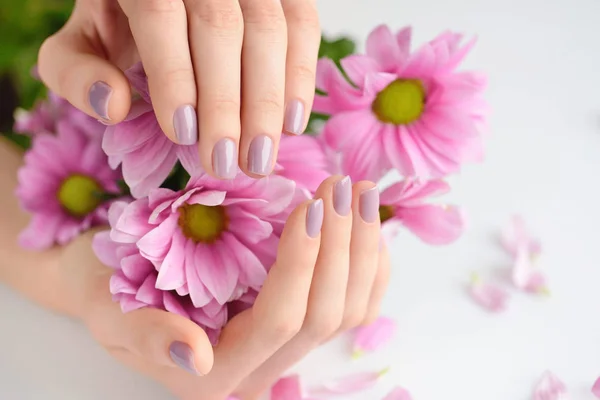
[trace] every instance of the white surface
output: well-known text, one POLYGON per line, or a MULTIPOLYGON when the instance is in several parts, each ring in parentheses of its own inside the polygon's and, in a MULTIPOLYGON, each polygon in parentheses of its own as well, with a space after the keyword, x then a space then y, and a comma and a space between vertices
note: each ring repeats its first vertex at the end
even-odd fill
MULTIPOLYGON (((470 213, 471 225, 464 238, 450 248, 430 248, 405 235, 395 242, 391 288, 383 311, 398 320, 400 330, 394 344, 385 351, 350 365, 342 340, 310 356, 299 368, 309 383, 353 370, 392 365, 393 370, 375 391, 354 398, 376 400, 394 384, 402 384, 413 392, 415 400, 529 400, 532 384, 546 367, 556 371, 572 390, 572 400, 592 400, 589 388, 600 373, 600 303, 598 250, 600 218, 600 96, 600 25, 600 1, 596 0, 374 0, 364 1, 320 0, 322 24, 331 33, 347 32, 362 38, 375 25, 384 21, 396 27, 412 23, 416 28, 416 40, 420 43, 447 28, 478 34, 481 40, 466 65, 489 73, 491 84, 488 98, 494 110, 486 164, 469 167, 455 180, 452 200, 464 205, 470 213), (548 275, 553 296, 546 300, 515 293, 506 314, 491 316, 475 307, 464 294, 463 286, 472 270, 490 272, 508 266, 509 261, 493 238, 513 210, 522 212, 542 238, 545 249, 541 262, 548 275), (346 4, 344 12, 335 9, 346 4)), ((105 355, 78 325, 35 308, 4 288, 0 288, 0 400, 68 399, 97 400, 172 400, 158 385, 129 372, 105 355)))

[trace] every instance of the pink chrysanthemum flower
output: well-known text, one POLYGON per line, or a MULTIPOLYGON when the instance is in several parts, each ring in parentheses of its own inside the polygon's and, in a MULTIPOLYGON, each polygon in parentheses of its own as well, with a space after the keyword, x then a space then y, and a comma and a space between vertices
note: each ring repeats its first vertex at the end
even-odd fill
POLYGON ((298 186, 309 191, 314 194, 318 187, 325 179, 331 175, 329 169, 330 167, 323 144, 317 138, 307 135, 295 136, 287 135, 283 135, 281 139, 275 171, 276 174, 295 181, 298 186))
POLYGON ((57 135, 39 134, 34 137, 32 147, 23 158, 25 163, 18 173, 18 187, 16 193, 24 209, 32 214, 31 222, 21 235, 19 239, 22 246, 29 249, 44 249, 56 244, 65 244, 90 227, 106 223, 109 202, 105 200, 105 194, 119 194, 118 182, 120 173, 111 169, 101 147, 100 138, 95 138, 84 134, 67 122, 59 122, 57 135))
POLYGON ((56 132, 58 123, 62 123, 67 122, 87 135, 99 137, 104 131, 106 127, 96 120, 74 107, 66 100, 51 92, 48 95, 48 99, 37 103, 32 110, 28 111, 19 108, 15 113, 15 123, 13 128, 15 132, 25 134, 36 135, 34 134, 56 132))
MULTIPOLYGON (((190 301, 178 299, 179 305, 184 308, 191 318, 203 326, 218 330, 228 318, 224 307, 233 301, 251 302, 254 295, 260 289, 275 258, 279 234, 293 204, 298 198, 294 182, 279 176, 256 180, 240 174, 232 181, 217 180, 205 175, 192 178, 184 190, 177 192, 162 188, 152 190, 148 197, 136 200, 129 204, 118 202, 111 207, 109 214, 111 228, 110 235, 113 245, 121 247, 120 254, 105 263, 121 269, 111 280, 111 292, 120 300, 124 311, 147 305, 173 310, 172 298, 159 292, 188 296, 190 301)), ((96 248, 100 259, 107 258, 96 248)))
POLYGON ((340 61, 351 83, 347 81, 331 60, 321 59, 318 66, 317 87, 327 95, 316 95, 313 111, 331 115, 322 132, 332 149, 343 152, 343 163, 360 165, 356 172, 360 179, 378 180, 391 167, 398 169, 403 176, 442 177, 459 170, 461 163, 481 160, 483 152, 481 131, 485 123, 486 104, 482 96, 487 81, 481 75, 471 72, 457 72, 456 68, 474 45, 474 40, 460 47, 461 35, 449 32, 444 33, 415 52, 410 54, 411 28, 402 29, 395 37, 387 26, 379 26, 371 33, 366 44, 366 55, 352 55, 340 61))
POLYGON ((178 160, 190 175, 198 175, 201 171, 198 149, 197 145, 179 145, 172 142, 164 133, 160 127, 152 107, 146 75, 140 63, 125 72, 135 91, 142 97, 133 104, 129 114, 125 121, 107 128, 103 139, 103 149, 109 157, 109 163, 114 168, 121 165, 125 182, 130 186, 131 194, 136 198, 147 196, 151 190, 159 187, 171 173, 178 160))
POLYGON ((426 204, 427 199, 432 196, 447 193, 450 189, 449 185, 441 180, 421 181, 417 179, 410 178, 395 184, 382 191, 380 198, 380 215, 383 230, 386 235, 393 236, 402 225, 426 243, 436 245, 448 244, 459 238, 463 231, 465 222, 463 212, 457 207, 453 206, 426 204))

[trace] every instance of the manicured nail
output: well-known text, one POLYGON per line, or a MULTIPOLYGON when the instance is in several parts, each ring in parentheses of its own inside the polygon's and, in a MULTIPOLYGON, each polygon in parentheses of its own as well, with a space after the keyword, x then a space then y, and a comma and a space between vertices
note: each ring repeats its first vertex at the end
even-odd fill
POLYGON ((255 137, 250 145, 248 157, 248 170, 252 173, 259 175, 269 175, 272 169, 272 165, 274 145, 272 139, 266 135, 255 137))
POLYGON ((322 199, 317 199, 308 206, 306 220, 306 230, 309 237, 314 238, 318 236, 321 230, 322 225, 323 221, 324 212, 323 203, 322 199))
POLYGON ((292 134, 299 135, 303 133, 305 113, 304 103, 299 100, 292 100, 287 104, 285 113, 284 124, 284 131, 292 134))
POLYGON ((377 187, 372 188, 364 191, 360 194, 359 203, 359 212, 361 217, 365 222, 370 223, 376 222, 379 217, 379 191, 377 187))
POLYGON ((333 193, 333 203, 335 211, 341 216, 345 216, 349 214, 351 209, 352 197, 352 185, 350 177, 346 175, 346 177, 337 182, 334 186, 333 193))
POLYGON ((194 375, 200 375, 196 369, 194 359, 194 354, 191 348, 186 344, 182 342, 176 341, 171 344, 169 350, 172 361, 178 366, 184 370, 194 375))
POLYGON ((99 81, 92 85, 89 91, 89 101, 90 105, 96 114, 102 118, 106 120, 110 120, 108 113, 109 100, 113 92, 112 88, 104 82, 99 81))
POLYGON ((173 124, 178 144, 185 145, 192 145, 196 143, 198 139, 197 117, 195 108, 190 105, 185 105, 180 107, 174 112, 173 124))
POLYGON ((212 163, 214 172, 220 179, 231 179, 235 178, 237 171, 237 161, 238 159, 236 142, 228 138, 224 138, 218 141, 213 150, 212 163))

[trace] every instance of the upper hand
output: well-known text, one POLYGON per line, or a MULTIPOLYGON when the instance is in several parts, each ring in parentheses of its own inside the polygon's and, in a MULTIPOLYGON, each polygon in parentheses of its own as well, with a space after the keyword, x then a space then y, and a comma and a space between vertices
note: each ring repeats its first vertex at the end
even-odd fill
POLYGON ((114 303, 108 290, 111 271, 97 261, 91 250, 90 235, 82 236, 63 251, 60 268, 67 274, 73 288, 77 288, 80 297, 73 299, 80 307, 79 314, 97 340, 117 359, 162 383, 180 398, 186 400, 222 400, 232 392, 244 400, 256 398, 283 373, 313 349, 339 333, 375 319, 378 315, 381 300, 386 288, 389 271, 389 261, 386 247, 380 247, 378 208, 377 199, 366 200, 359 195, 375 185, 369 182, 336 186, 341 177, 331 177, 321 185, 315 198, 323 199, 322 209, 317 205, 310 209, 311 201, 298 206, 288 219, 280 242, 277 259, 253 307, 232 319, 224 329, 217 346, 213 349, 204 331, 194 323, 178 315, 146 307, 123 315, 118 304, 114 303))
POLYGON ((141 59, 148 76, 153 105, 162 130, 176 143, 189 145, 198 142, 203 168, 216 177, 231 178, 237 163, 245 173, 254 176, 268 175, 272 171, 282 130, 294 134, 301 134, 307 122, 314 96, 316 63, 320 39, 320 31, 315 0, 118 0, 78 0, 70 20, 61 31, 47 40, 40 51, 39 72, 45 83, 54 91, 88 114, 110 124, 121 122, 129 112, 131 97, 129 85, 122 71, 141 59))

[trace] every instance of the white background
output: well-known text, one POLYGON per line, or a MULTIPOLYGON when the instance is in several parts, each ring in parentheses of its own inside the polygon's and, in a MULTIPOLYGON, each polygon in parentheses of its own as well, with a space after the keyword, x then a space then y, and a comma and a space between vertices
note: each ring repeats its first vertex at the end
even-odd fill
MULTIPOLYGON (((600 264, 598 260, 600 211, 600 0, 319 0, 324 30, 332 34, 347 33, 363 39, 374 25, 384 22, 396 28, 412 23, 418 44, 449 28, 480 36, 480 41, 465 66, 487 72, 491 82, 488 97, 494 111, 486 162, 479 166, 470 166, 451 181, 455 189, 448 200, 464 205, 470 214, 470 227, 461 241, 447 248, 431 248, 404 234, 393 245, 393 280, 383 311, 398 320, 399 332, 394 343, 383 352, 351 364, 347 356, 347 343, 341 340, 311 355, 298 369, 310 384, 354 370, 393 366, 392 371, 375 391, 352 398, 378 400, 393 384, 401 384, 411 390, 416 400, 529 400, 532 384, 545 369, 552 369, 567 382, 574 400, 592 400, 589 387, 600 374, 600 264), (500 228, 514 211, 522 213, 541 238, 545 249, 540 262, 549 276, 552 298, 543 299, 515 293, 505 314, 489 315, 475 306, 463 292, 471 270, 490 274, 509 265, 509 260, 494 240, 500 228)), ((68 399, 95 400, 172 400, 169 394, 155 384, 123 368, 103 353, 78 324, 50 314, 33 306, 5 288, 0 288, 0 400, 68 399)))

